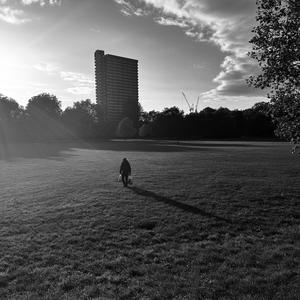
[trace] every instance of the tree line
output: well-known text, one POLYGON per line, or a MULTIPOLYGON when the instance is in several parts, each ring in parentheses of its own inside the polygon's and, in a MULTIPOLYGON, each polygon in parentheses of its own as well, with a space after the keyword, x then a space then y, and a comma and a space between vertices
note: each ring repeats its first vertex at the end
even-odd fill
POLYGON ((68 107, 63 111, 61 107, 61 103, 56 96, 47 93, 43 93, 30 98, 25 108, 19 105, 15 100, 0 94, 0 138, 3 140, 11 139, 12 140, 46 140, 72 138, 88 138, 95 137, 97 132, 97 126, 99 126, 99 113, 97 109, 97 105, 93 103, 88 99, 74 103, 72 107, 68 107))
POLYGON ((274 137, 274 126, 270 117, 265 113, 268 109, 268 103, 258 103, 251 108, 244 110, 230 110, 226 108, 213 109, 208 107, 199 112, 186 114, 177 107, 165 108, 162 112, 156 111, 144 112, 140 105, 139 114, 139 123, 134 126, 128 118, 122 119, 118 125, 104 121, 101 107, 97 104, 88 99, 77 102, 63 110, 60 102, 55 95, 44 93, 30 98, 25 108, 21 106, 13 99, 0 95, 0 140, 50 140, 72 138, 103 138, 117 136, 125 138, 130 137, 181 138, 195 139, 200 138, 236 138, 249 137, 270 138, 274 137))
POLYGON ((262 102, 256 104, 251 108, 244 110, 231 110, 222 107, 215 109, 208 107, 199 112, 190 113, 185 115, 184 112, 176 107, 166 108, 161 112, 154 111, 146 112, 142 112, 140 117, 141 125, 139 132, 140 136, 182 138, 200 139, 205 138, 245 138, 249 137, 270 138, 274 138, 274 126, 270 117, 265 113, 269 104, 262 102))

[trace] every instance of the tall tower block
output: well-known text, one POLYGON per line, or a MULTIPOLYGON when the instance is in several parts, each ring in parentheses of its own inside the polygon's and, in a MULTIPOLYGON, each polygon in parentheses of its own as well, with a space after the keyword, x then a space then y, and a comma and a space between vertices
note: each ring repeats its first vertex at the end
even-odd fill
POLYGON ((105 121, 118 124, 117 123, 125 117, 128 117, 136 124, 138 120, 138 60, 106 54, 101 50, 97 50, 95 53, 95 71, 96 93, 96 101, 102 108, 105 121))

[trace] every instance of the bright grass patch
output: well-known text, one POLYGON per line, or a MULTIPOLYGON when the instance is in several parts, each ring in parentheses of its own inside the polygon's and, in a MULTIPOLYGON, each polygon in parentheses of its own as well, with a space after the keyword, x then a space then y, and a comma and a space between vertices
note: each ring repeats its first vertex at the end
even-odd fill
POLYGON ((0 173, 0 299, 207 299, 299 299, 300 291, 300 236, 299 232, 300 190, 300 159, 290 154, 289 145, 283 143, 261 142, 195 142, 149 141, 113 141, 96 143, 28 144, 9 145, 1 148, 0 173), (117 181, 119 164, 124 156, 132 163, 134 184, 131 188, 125 188, 117 181))

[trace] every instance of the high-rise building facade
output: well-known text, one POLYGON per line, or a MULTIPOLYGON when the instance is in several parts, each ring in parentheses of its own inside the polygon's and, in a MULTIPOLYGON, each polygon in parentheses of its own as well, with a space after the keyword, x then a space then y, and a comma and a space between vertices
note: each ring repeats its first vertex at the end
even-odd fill
POLYGON ((117 123, 125 117, 128 117, 136 124, 138 120, 138 62, 137 60, 106 54, 101 50, 97 50, 95 53, 95 70, 96 92, 96 102, 101 105, 105 121, 117 123))

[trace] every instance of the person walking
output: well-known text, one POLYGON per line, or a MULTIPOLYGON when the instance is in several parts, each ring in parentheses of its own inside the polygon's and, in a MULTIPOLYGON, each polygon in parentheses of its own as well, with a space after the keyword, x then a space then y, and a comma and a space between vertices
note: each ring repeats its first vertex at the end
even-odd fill
POLYGON ((127 187, 128 183, 128 178, 130 174, 131 176, 131 166, 127 159, 128 158, 124 158, 121 164, 120 169, 120 173, 122 177, 122 180, 124 187, 127 187))

